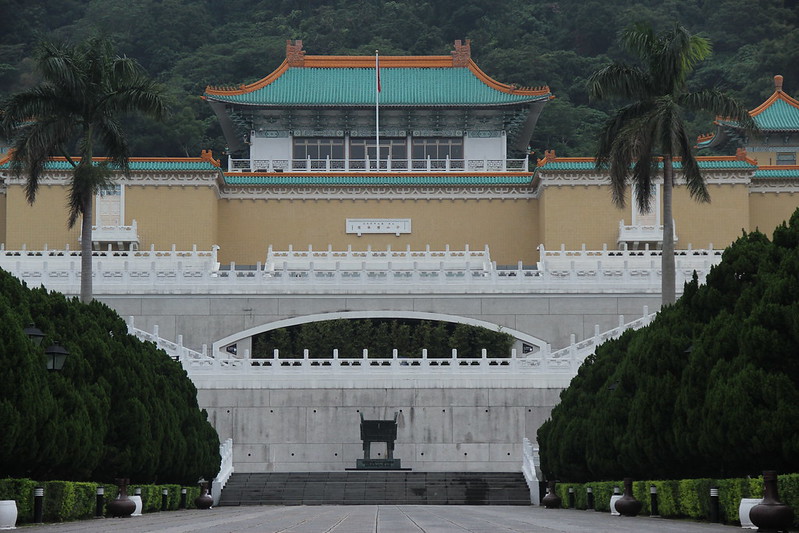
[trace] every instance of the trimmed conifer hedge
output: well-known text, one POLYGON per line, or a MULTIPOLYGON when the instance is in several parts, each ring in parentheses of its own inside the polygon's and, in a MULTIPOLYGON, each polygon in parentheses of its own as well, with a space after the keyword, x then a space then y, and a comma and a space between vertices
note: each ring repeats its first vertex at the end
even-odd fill
MULTIPOLYGON (((621 473, 637 479, 759 476, 765 467, 782 472, 799 472, 799 295, 799 209, 788 223, 776 228, 771 240, 757 231, 745 234, 723 252, 723 261, 711 270, 704 285, 687 283, 682 297, 673 305, 662 308, 654 321, 647 327, 603 344, 585 362, 538 433, 542 469, 548 479, 579 481, 590 479, 613 479, 621 473)), ((686 508, 682 513, 690 516, 701 511, 686 508)))
MULTIPOLYGON (((763 498, 763 481, 762 476, 755 478, 660 480, 633 481, 633 496, 644 504, 640 515, 647 516, 651 514, 650 486, 655 486, 657 491, 658 515, 664 518, 688 518, 696 520, 709 520, 711 507, 710 488, 715 487, 719 488, 719 500, 720 520, 725 523, 739 523, 739 506, 742 498, 763 498)), ((587 487, 592 488, 595 502, 594 507, 596 511, 610 512, 610 501, 615 486, 623 490, 623 481, 602 481, 581 483, 559 483, 556 487, 556 493, 562 498, 562 508, 568 508, 568 490, 573 487, 575 496, 575 508, 580 509, 587 509, 587 487)), ((778 489, 780 501, 789 505, 795 510, 799 510, 799 474, 778 475, 778 489)), ((799 526, 799 513, 794 525, 799 526)))
MULTIPOLYGON (((44 487, 44 499, 43 518, 44 522, 62 522, 90 518, 94 517, 96 508, 96 493, 98 486, 104 486, 104 499, 106 512, 108 503, 117 497, 118 488, 115 484, 89 482, 51 481, 41 482, 28 479, 0 479, 0 500, 16 500, 18 515, 17 524, 29 523, 33 521, 34 491, 36 487, 44 487)), ((198 486, 183 487, 174 484, 164 485, 131 485, 128 492, 131 496, 135 488, 141 488, 142 506, 142 513, 156 512, 161 510, 163 488, 168 490, 167 510, 178 510, 182 487, 187 490, 187 509, 195 508, 194 499, 201 493, 198 486)))
MULTIPOLYGON (((181 366, 151 343, 145 343, 128 334, 126 324, 114 311, 96 300, 87 305, 43 289, 29 290, 15 278, 0 270, 0 397, 0 477, 106 482, 128 477, 134 483, 164 482, 190 484, 199 478, 214 479, 220 464, 218 435, 198 406, 196 389, 181 366), (44 361, 44 347, 57 342, 70 352, 62 372, 47 372, 44 361), (35 346, 22 330, 32 322, 47 335, 41 346, 35 346)), ((80 485, 68 490, 81 491, 80 485)))

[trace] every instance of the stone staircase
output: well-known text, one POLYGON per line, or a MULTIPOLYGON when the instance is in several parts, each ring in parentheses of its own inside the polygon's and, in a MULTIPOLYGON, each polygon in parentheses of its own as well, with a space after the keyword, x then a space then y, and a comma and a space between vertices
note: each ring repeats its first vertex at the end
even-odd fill
POLYGON ((390 504, 421 505, 530 505, 530 494, 522 472, 478 472, 347 471, 341 472, 249 473, 234 473, 221 493, 220 506, 259 505, 365 505, 390 504))

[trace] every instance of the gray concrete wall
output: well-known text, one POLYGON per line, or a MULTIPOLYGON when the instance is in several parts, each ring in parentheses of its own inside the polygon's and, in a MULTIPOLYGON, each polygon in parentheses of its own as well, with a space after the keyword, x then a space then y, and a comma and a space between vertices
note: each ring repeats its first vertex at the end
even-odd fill
MULTIPOLYGON (((203 389, 198 394, 201 407, 208 410, 210 420, 219 433, 220 439, 233 438, 235 468, 237 472, 290 471, 331 471, 354 467, 357 458, 363 456, 359 428, 361 412, 368 419, 392 419, 395 411, 399 413, 395 457, 402 459, 402 466, 421 471, 515 471, 520 469, 523 437, 534 439, 537 429, 547 418, 562 389, 558 388, 419 388, 203 389)), ((371 457, 385 457, 385 445, 373 445, 371 457)))
POLYGON ((161 337, 176 340, 177 335, 183 335, 184 345, 198 351, 203 344, 210 346, 216 341, 247 329, 289 318, 329 312, 370 311, 410 311, 446 314, 481 320, 521 331, 550 343, 554 350, 566 346, 572 333, 580 340, 591 336, 597 323, 602 332, 617 326, 619 314, 629 321, 641 316, 645 304, 652 313, 660 307, 659 295, 612 294, 598 295, 509 294, 505 295, 439 295, 427 297, 415 295, 397 295, 375 296, 342 295, 186 296, 154 295, 124 296, 101 296, 97 298, 117 310, 122 317, 134 316, 136 327, 150 331, 158 324, 161 337))

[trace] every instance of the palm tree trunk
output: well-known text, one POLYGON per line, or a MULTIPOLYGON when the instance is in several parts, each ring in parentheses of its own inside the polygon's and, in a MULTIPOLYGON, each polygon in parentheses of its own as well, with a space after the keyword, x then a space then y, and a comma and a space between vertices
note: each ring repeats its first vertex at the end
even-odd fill
POLYGON ((90 303, 93 298, 92 281, 92 238, 93 240, 92 229, 93 208, 92 201, 93 199, 91 193, 85 193, 83 200, 82 226, 81 249, 81 275, 80 298, 81 302, 86 303, 90 303))
POLYGON ((663 224, 664 228, 663 232, 662 251, 662 290, 662 306, 673 304, 676 300, 676 291, 675 286, 676 282, 675 269, 674 242, 674 231, 672 205, 673 191, 673 163, 672 156, 669 154, 664 156, 663 212, 663 224))

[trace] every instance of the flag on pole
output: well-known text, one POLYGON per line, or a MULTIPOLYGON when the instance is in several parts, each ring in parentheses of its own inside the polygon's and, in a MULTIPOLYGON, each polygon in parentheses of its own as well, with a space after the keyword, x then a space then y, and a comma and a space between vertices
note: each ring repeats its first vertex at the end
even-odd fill
POLYGON ((376 161, 375 170, 380 172, 380 145, 379 122, 379 94, 381 90, 379 59, 379 54, 377 49, 375 52, 376 87, 375 100, 375 159, 376 161))
POLYGON ((377 93, 381 92, 381 83, 380 74, 379 59, 379 55, 377 51, 376 52, 376 83, 377 93))

